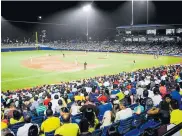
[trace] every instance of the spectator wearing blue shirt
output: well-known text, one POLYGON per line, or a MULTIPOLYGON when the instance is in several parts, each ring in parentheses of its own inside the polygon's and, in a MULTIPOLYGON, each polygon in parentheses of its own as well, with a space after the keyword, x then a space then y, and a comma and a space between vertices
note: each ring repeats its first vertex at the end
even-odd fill
POLYGON ((132 94, 136 94, 136 89, 132 84, 131 92, 132 94))
POLYGON ((181 96, 179 92, 180 92, 180 88, 178 84, 176 88, 176 89, 172 91, 170 95, 171 95, 172 99, 173 99, 177 100, 179 105, 181 104, 181 96))
POLYGON ((120 91, 117 87, 119 86, 116 84, 113 85, 113 90, 111 92, 111 96, 110 97, 114 99, 116 98, 116 93, 117 95, 120 91))
POLYGON ((98 102, 99 100, 101 102, 101 106, 100 104, 98 108, 99 110, 99 114, 98 114, 100 122, 102 120, 105 112, 108 111, 112 111, 112 104, 111 103, 107 103, 107 97, 103 95, 102 96, 98 98, 98 102))

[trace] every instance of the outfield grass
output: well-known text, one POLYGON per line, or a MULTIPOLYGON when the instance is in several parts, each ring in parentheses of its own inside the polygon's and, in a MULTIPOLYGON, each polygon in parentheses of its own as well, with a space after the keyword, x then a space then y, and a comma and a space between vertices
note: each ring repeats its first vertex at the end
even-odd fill
POLYGON ((48 72, 34 69, 30 69, 25 67, 21 65, 21 61, 25 60, 30 58, 30 56, 34 57, 45 56, 49 53, 53 55, 60 55, 61 60, 62 51, 25 51, 23 52, 6 52, 1 53, 2 57, 1 64, 2 68, 1 77, 1 86, 2 91, 6 91, 7 89, 11 90, 16 89, 37 86, 37 85, 50 84, 57 83, 61 81, 69 81, 77 79, 82 79, 84 78, 98 76, 106 74, 114 74, 118 73, 122 71, 130 71, 135 70, 141 68, 146 68, 156 66, 172 64, 180 63, 182 59, 181 58, 173 57, 161 56, 157 61, 153 56, 149 55, 124 54, 114 53, 109 53, 109 57, 106 59, 97 59, 100 58, 106 57, 106 53, 98 53, 90 52, 85 56, 79 55, 84 53, 82 52, 63 52, 66 56, 65 61, 74 63, 75 59, 75 56, 78 56, 78 62, 83 64, 86 60, 88 64, 101 64, 105 66, 103 67, 86 70, 87 71, 82 70, 74 72, 48 72), (136 64, 137 65, 133 66, 133 60, 136 60, 136 64))

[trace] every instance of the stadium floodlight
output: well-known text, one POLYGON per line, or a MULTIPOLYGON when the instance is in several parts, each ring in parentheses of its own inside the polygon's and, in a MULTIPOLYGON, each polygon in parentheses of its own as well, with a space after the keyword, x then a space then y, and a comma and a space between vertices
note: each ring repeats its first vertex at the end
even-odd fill
MULTIPOLYGON (((91 9, 91 4, 87 4, 89 5, 82 6, 84 7, 82 8, 84 12, 90 13, 89 12, 91 9)), ((88 38, 89 34, 88 36, 88 18, 89 14, 86 14, 87 18, 86 22, 87 20, 87 30, 86 34, 87 38, 87 43, 89 39, 88 38)))
POLYGON ((38 20, 41 20, 42 18, 42 16, 38 16, 38 20))
POLYGON ((89 12, 91 9, 91 5, 90 4, 88 5, 83 6, 83 11, 85 12, 89 12))

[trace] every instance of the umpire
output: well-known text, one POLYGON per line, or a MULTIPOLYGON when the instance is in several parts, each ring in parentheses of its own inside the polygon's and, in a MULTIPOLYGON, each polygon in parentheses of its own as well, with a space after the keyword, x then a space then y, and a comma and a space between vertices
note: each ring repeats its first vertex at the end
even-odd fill
POLYGON ((84 70, 86 70, 87 63, 85 61, 84 66, 84 70))

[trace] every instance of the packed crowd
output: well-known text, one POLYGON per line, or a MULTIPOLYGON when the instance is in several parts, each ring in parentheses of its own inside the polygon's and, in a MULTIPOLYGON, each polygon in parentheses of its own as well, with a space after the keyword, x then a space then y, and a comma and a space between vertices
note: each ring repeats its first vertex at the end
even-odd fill
MULTIPOLYGON (((98 42, 94 41, 84 42, 82 41, 78 42, 72 41, 69 41, 65 42, 55 42, 45 43, 41 44, 44 45, 55 48, 59 49, 70 50, 83 50, 102 51, 109 51, 120 52, 124 52, 141 53, 152 54, 159 51, 163 54, 172 55, 172 54, 179 55, 177 54, 182 54, 182 43, 180 42, 169 41, 163 42, 156 41, 152 42, 151 41, 141 42, 125 42, 107 41, 98 42)), ((7 47, 31 47, 35 46, 35 43, 12 43, 8 44, 4 44, 0 45, 4 48, 7 47)))
MULTIPOLYGON (((156 122, 160 122, 160 127, 155 131, 153 135, 160 135, 176 125, 182 122, 182 99, 182 65, 172 65, 170 66, 165 66, 142 69, 130 73, 122 72, 116 75, 111 75, 85 79, 71 82, 63 82, 57 85, 45 85, 13 91, 2 92, 1 97, 1 132, 2 136, 13 136, 14 134, 18 136, 30 136, 47 135, 48 132, 52 132, 56 136, 89 136, 100 130, 104 130, 106 127, 118 122, 128 119, 135 115, 140 115, 143 113, 147 116, 146 120, 154 119, 156 122), (12 127, 18 124, 17 131, 13 131, 12 127), (42 122, 37 122, 41 117, 43 117, 42 122)), ((106 131, 105 135, 112 135, 116 136, 126 133, 131 130, 129 129, 125 132, 121 132, 121 134, 118 129, 114 131, 110 130, 106 131)), ((181 129, 176 136, 182 135, 181 129)))

